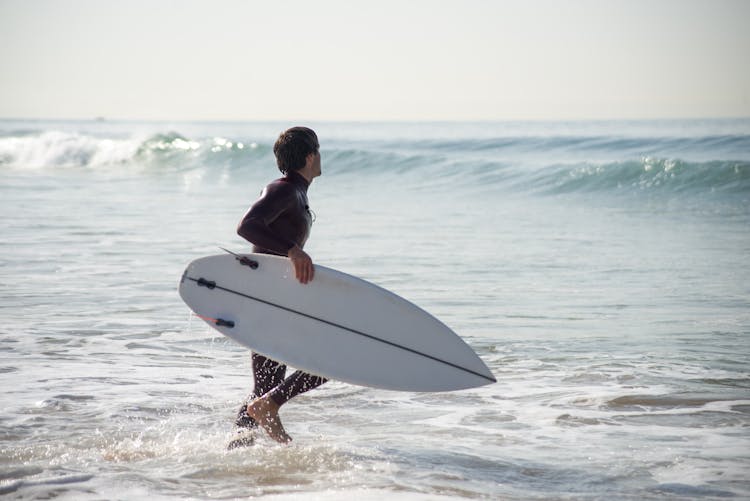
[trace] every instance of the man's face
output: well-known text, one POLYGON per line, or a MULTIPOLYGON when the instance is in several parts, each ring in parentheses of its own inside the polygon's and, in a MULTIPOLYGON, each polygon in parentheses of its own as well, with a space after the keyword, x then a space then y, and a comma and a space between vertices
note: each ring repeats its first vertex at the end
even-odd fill
POLYGON ((321 163, 321 156, 319 151, 312 154, 312 171, 313 177, 317 177, 322 174, 321 163))

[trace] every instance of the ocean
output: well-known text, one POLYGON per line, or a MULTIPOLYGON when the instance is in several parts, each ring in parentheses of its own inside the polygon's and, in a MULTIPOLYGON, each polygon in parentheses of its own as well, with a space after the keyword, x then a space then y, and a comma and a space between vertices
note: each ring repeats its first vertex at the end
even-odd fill
POLYGON ((439 123, 150 123, 99 121, 0 121, 0 284, 0 494, 9 499, 236 499, 256 497, 275 500, 608 499, 750 499, 750 119, 725 120, 439 123), (291 125, 311 125, 320 137, 323 174, 309 188, 310 205, 316 217, 306 249, 315 262, 350 273, 392 290, 432 313, 462 336, 488 364, 498 383, 451 394, 391 392, 331 382, 286 404, 280 415, 294 442, 284 446, 260 436, 253 447, 227 450, 236 410, 252 386, 249 352, 193 317, 176 292, 180 276, 191 259, 223 251, 247 252, 250 245, 234 233, 239 221, 265 184, 278 177, 271 146, 280 131, 291 125))

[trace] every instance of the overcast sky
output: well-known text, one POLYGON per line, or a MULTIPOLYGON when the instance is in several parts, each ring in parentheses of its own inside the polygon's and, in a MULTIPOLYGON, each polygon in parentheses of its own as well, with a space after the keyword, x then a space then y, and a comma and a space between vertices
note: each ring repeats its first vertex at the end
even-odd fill
POLYGON ((661 118, 750 116, 750 0, 525 0, 521 1, 463 0, 272 1, 237 0, 0 0, 0 118, 84 118, 197 120, 457 120, 661 118))

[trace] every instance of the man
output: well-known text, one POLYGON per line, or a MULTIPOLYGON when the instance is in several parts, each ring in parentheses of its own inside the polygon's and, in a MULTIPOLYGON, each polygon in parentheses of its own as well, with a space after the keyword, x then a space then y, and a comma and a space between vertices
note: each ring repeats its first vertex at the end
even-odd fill
MULTIPOLYGON (((287 256, 294 267, 296 278, 304 285, 314 278, 314 267, 310 256, 303 251, 313 220, 308 204, 307 191, 313 179, 321 175, 321 161, 318 138, 313 130, 305 127, 293 127, 281 133, 273 148, 278 167, 284 176, 268 185, 243 218, 237 229, 238 234, 253 244, 253 252, 287 256)), ((274 439, 284 444, 292 439, 285 431, 279 417, 279 408, 293 397, 310 390, 326 382, 324 378, 298 371, 285 379, 286 366, 253 352, 252 363, 255 382, 254 390, 240 410, 236 422, 238 426, 251 429, 260 426, 274 439)), ((234 441, 229 448, 239 444, 234 441)))

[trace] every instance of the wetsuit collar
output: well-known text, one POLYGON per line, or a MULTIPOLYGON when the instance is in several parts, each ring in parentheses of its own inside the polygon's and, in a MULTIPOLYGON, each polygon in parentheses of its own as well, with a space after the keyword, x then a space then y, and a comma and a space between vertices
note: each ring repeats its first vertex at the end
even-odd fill
POLYGON ((286 173, 285 178, 287 181, 301 188, 306 192, 310 184, 303 176, 295 171, 290 171, 286 173))

